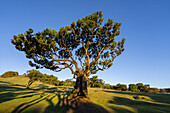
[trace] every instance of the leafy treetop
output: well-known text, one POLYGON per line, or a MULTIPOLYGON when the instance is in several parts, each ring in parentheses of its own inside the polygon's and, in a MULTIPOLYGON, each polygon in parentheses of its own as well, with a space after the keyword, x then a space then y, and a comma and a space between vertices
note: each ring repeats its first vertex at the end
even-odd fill
POLYGON ((50 69, 57 72, 67 68, 71 70, 72 74, 76 75, 77 77, 83 73, 87 78, 91 74, 95 74, 97 71, 107 69, 112 66, 114 59, 118 56, 125 50, 124 47, 125 40, 124 38, 120 41, 116 42, 114 38, 120 34, 120 29, 121 23, 115 23, 112 19, 108 19, 107 23, 102 24, 103 20, 104 20, 102 11, 98 11, 94 13, 77 20, 77 22, 72 22, 70 26, 60 27, 59 31, 48 29, 34 34, 32 29, 27 30, 24 34, 14 35, 12 40, 11 38, 11 43, 20 51, 24 51, 27 58, 32 59, 29 62, 30 65, 37 68, 41 68, 46 67, 44 68, 50 69))

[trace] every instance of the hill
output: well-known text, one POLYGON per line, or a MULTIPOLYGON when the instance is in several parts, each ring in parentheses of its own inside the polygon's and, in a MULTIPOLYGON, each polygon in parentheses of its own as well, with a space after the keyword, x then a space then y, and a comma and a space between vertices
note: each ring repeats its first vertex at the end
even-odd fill
POLYGON ((0 113, 27 113, 31 112, 44 113, 76 113, 80 112, 80 111, 84 113, 86 112, 90 113, 91 111, 92 113, 99 112, 112 113, 116 112, 121 113, 129 112, 136 113, 169 113, 170 111, 170 95, 168 94, 145 93, 137 93, 117 91, 112 90, 108 90, 89 88, 89 95, 91 100, 90 101, 86 99, 79 99, 81 98, 69 100, 68 101, 67 97, 70 93, 72 89, 71 87, 60 87, 48 85, 37 81, 31 85, 30 89, 26 89, 25 86, 27 83, 29 79, 25 77, 13 77, 9 78, 0 78, 0 113))

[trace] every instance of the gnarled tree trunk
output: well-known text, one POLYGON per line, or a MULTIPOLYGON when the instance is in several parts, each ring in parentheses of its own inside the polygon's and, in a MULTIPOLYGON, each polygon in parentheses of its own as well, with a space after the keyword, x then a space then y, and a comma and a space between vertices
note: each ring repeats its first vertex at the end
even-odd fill
POLYGON ((77 97, 77 96, 81 97, 85 97, 88 98, 87 84, 87 81, 84 76, 85 75, 81 75, 76 78, 76 83, 74 87, 71 95, 73 96, 71 97, 77 97))
POLYGON ((36 80, 29 80, 27 85, 26 86, 27 89, 29 89, 30 85, 36 80))

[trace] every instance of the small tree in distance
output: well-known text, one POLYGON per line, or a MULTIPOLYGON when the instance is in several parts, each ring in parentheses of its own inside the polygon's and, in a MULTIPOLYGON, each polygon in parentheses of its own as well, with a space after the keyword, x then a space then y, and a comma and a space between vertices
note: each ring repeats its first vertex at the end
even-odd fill
POLYGON ((138 86, 135 84, 129 84, 129 91, 135 92, 138 91, 138 86))
POLYGON ((74 95, 87 97, 88 94, 87 89, 87 84, 88 78, 91 74, 95 74, 99 71, 103 71, 106 69, 110 68, 113 64, 114 59, 118 56, 125 50, 124 47, 125 40, 124 38, 120 41, 116 42, 115 39, 120 33, 120 29, 121 23, 114 23, 112 19, 108 19, 108 21, 103 25, 102 23, 104 19, 102 11, 98 11, 94 13, 77 20, 77 22, 72 22, 70 26, 61 27, 58 32, 55 30, 47 29, 43 31, 34 34, 32 29, 27 30, 24 34, 19 34, 18 36, 14 35, 12 40, 11 38, 11 43, 20 51, 25 52, 27 58, 32 59, 28 62, 32 67, 41 68, 45 67, 46 68, 58 72, 68 68, 76 79, 76 84, 72 92, 74 95))
POLYGON ((90 86, 91 87, 95 87, 99 88, 104 87, 104 81, 102 79, 98 79, 98 76, 92 76, 94 77, 90 78, 90 84, 89 82, 90 86))
POLYGON ((29 90, 30 85, 34 82, 41 79, 43 76, 44 75, 37 70, 32 69, 34 70, 29 70, 27 71, 27 75, 25 76, 29 77, 29 80, 27 86, 26 84, 26 88, 28 88, 29 90))

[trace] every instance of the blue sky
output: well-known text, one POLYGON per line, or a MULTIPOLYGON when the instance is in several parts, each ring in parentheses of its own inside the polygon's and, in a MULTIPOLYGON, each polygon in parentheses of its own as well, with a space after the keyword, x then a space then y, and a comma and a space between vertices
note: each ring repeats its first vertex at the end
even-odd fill
MULTIPOLYGON (((111 68, 102 72, 98 72, 96 75, 103 79, 106 83, 113 84, 121 83, 125 84, 136 83, 141 82, 145 84, 149 84, 153 87, 163 88, 170 87, 170 43, 170 0, 102 0, 89 0, 84 1, 76 0, 69 1, 45 0, 31 0, 27 1, 19 0, 0 0, 0 54, 0 75, 7 71, 18 71, 20 75, 33 68, 28 65, 28 60, 25 56, 24 53, 17 50, 15 48, 10 42, 11 37, 20 33, 24 33, 27 29, 32 28, 36 32, 41 31, 47 28, 58 30, 60 27, 68 25, 72 22, 87 15, 91 14, 96 11, 103 11, 104 23, 110 18, 116 22, 120 22, 122 23, 120 36, 117 38, 126 38, 125 48, 126 50, 120 56, 115 59, 114 64, 111 68)), ((43 73, 52 74, 56 76, 61 80, 72 77, 72 76, 69 70, 67 70, 57 73, 55 73, 46 69, 39 70, 43 73)))

